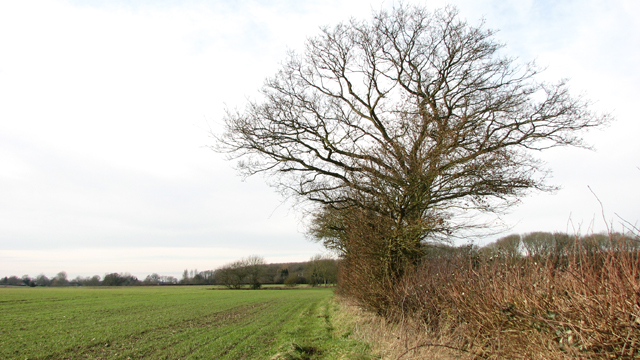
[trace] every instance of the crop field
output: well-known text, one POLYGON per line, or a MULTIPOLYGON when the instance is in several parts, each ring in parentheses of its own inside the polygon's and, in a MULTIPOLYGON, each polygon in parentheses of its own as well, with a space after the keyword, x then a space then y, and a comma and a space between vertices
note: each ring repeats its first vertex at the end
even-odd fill
POLYGON ((148 287, 86 288, 0 288, 0 359, 340 359, 370 359, 368 345, 351 338, 348 323, 341 313, 339 305, 333 301, 333 289, 317 288, 282 290, 215 290, 210 286, 172 287, 148 287))

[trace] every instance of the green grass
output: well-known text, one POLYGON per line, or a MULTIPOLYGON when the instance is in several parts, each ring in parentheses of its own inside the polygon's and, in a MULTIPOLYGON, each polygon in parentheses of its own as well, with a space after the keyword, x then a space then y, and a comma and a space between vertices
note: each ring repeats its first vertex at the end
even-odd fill
POLYGON ((350 338, 349 322, 341 315, 339 305, 334 302, 332 289, 257 290, 211 290, 211 286, 171 287, 156 286, 121 288, 0 288, 0 359, 289 359, 370 359, 368 345, 350 338))

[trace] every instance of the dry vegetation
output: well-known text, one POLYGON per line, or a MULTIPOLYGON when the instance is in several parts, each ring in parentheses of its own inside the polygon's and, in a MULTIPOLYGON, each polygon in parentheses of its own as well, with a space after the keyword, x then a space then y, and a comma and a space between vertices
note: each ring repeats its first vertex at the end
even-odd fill
POLYGON ((480 358, 634 357, 639 329, 638 246, 627 247, 626 239, 612 234, 607 245, 594 239, 545 236, 509 237, 484 250, 424 246, 428 242, 437 243, 487 224, 474 222, 475 215, 499 214, 532 190, 554 190, 545 183, 546 171, 535 153, 554 147, 583 146, 582 132, 609 123, 610 115, 592 112, 589 100, 571 96, 566 82, 541 83, 538 66, 502 56, 504 45, 493 38, 496 31, 467 23, 453 6, 431 12, 424 7, 399 5, 390 11, 374 12, 371 21, 351 20, 333 27, 324 27, 319 35, 308 39, 303 53, 291 53, 275 76, 266 80, 259 100, 249 101, 245 108, 226 112, 224 133, 216 134, 217 150, 228 154, 243 175, 268 174, 271 184, 284 194, 311 205, 310 237, 340 254, 342 270, 338 281, 341 294, 407 332, 426 334, 437 340, 428 345, 409 335, 397 357, 434 356, 415 354, 429 347, 480 358))
POLYGON ((348 297, 339 297, 344 309, 343 313, 348 314, 353 330, 353 337, 371 344, 373 353, 383 359, 431 359, 435 360, 446 359, 472 359, 470 355, 463 351, 457 350, 455 340, 447 334, 436 334, 426 331, 420 322, 413 319, 406 318, 402 323, 389 322, 384 318, 368 311, 348 297))
POLYGON ((366 293, 367 287, 359 286, 341 289, 351 298, 359 300, 358 304, 383 316, 365 321, 380 321, 363 335, 390 349, 383 351, 385 357, 407 359, 428 357, 557 359, 570 358, 640 358, 637 348, 640 343, 640 252, 637 238, 613 234, 609 236, 576 237, 560 250, 526 256, 515 255, 496 247, 486 249, 458 248, 454 251, 433 251, 418 268, 407 272, 395 286, 380 286, 372 298, 366 293))

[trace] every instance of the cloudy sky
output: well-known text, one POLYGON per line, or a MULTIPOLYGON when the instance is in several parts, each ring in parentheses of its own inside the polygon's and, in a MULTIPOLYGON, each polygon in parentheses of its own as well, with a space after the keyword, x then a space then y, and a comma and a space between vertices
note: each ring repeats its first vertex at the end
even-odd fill
MULTIPOLYGON (((372 11, 393 7, 394 1, 280 1, 0 1, 0 276, 46 273, 49 277, 64 269, 70 277, 126 271, 141 277, 153 272, 177 276, 184 268, 211 269, 235 259, 254 254, 263 255, 268 262, 303 261, 323 249, 305 238, 299 212, 256 177, 243 181, 222 155, 212 152, 209 131, 219 132, 225 107, 239 107, 255 94, 265 78, 275 73, 288 50, 300 50, 306 38, 318 34, 318 28, 352 18, 369 18, 372 11)), ((476 25, 483 17, 488 27, 500 30, 496 37, 507 44, 506 53, 526 61, 533 60, 547 68, 541 78, 553 81, 569 77, 572 90, 594 101, 593 110, 613 113, 617 120, 607 128, 590 132, 585 138, 596 150, 559 149, 539 154, 554 174, 548 181, 563 188, 555 194, 532 194, 503 218, 513 232, 546 231, 601 232, 608 221, 622 231, 618 215, 633 224, 640 220, 640 124, 635 105, 640 94, 640 4, 633 0, 601 1, 453 0, 464 18, 476 25), (588 185, 604 204, 604 221, 599 204, 588 185)), ((444 6, 445 1, 429 1, 429 8, 444 6)))

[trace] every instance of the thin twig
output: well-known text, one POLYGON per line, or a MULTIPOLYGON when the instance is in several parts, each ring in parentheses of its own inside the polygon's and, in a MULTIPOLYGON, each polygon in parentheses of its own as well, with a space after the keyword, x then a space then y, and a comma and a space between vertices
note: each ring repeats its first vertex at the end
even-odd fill
POLYGON ((614 213, 620 220, 632 228, 632 229, 635 233, 640 234, 640 229, 623 218, 618 214, 616 213, 614 213))
POLYGON ((590 191, 594 196, 599 203, 600 205, 602 217, 606 227, 607 227, 607 233, 611 235, 611 231, 607 222, 606 216, 605 215, 603 203, 601 201, 588 184, 587 186, 590 191))

